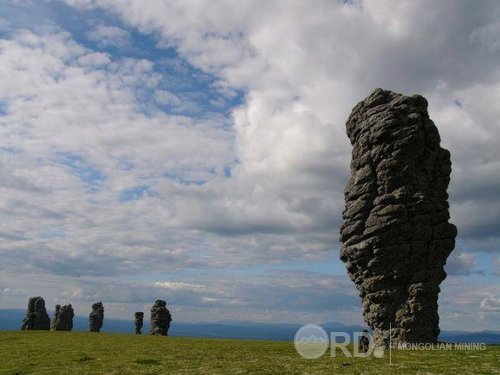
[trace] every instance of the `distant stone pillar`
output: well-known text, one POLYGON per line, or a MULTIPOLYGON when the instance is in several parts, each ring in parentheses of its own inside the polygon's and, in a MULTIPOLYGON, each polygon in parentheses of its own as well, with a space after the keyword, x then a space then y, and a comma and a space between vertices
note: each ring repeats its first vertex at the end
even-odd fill
POLYGON ((89 331, 92 332, 99 332, 102 327, 104 318, 104 308, 102 302, 97 302, 99 303, 94 303, 92 306, 92 311, 89 316, 89 331))
POLYGON ((63 330, 68 331, 72 331, 73 325, 74 311, 71 304, 67 304, 69 305, 64 305, 62 308, 62 326, 63 330))
POLYGON ((134 316, 135 318, 134 322, 135 324, 135 334, 137 335, 141 335, 142 333, 143 322, 144 312, 135 312, 134 316))
POLYGON ((71 331, 73 327, 74 312, 71 304, 65 305, 61 307, 58 303, 55 307, 55 313, 51 325, 51 330, 56 331, 71 331))
POLYGON ((344 221, 340 231, 342 246, 340 257, 345 264, 350 278, 355 284, 362 298, 364 319, 374 332, 374 339, 377 345, 385 345, 389 340, 389 331, 391 325, 392 343, 435 343, 439 333, 438 296, 439 286, 446 276, 444 268, 447 258, 453 249, 457 231, 455 226, 449 223, 449 210, 447 189, 450 179, 451 168, 450 153, 441 147, 438 129, 428 115, 426 99, 418 95, 408 97, 378 88, 367 98, 355 106, 346 123, 347 134, 353 147, 350 179, 345 190, 345 208, 343 214, 344 221))
POLYGON ((169 311, 166 307, 166 301, 162 300, 157 300, 153 306, 151 310, 151 335, 157 335, 168 336, 168 331, 170 327, 170 324, 172 320, 171 315, 169 311))
POLYGON ((45 302, 43 298, 38 296, 39 297, 31 297, 29 300, 26 315, 22 323, 21 330, 50 330, 50 319, 46 311, 45 302))
POLYGON ((60 304, 56 304, 55 306, 55 310, 54 315, 51 321, 51 324, 50 329, 53 331, 57 330, 57 326, 59 321, 60 311, 61 306, 60 304))

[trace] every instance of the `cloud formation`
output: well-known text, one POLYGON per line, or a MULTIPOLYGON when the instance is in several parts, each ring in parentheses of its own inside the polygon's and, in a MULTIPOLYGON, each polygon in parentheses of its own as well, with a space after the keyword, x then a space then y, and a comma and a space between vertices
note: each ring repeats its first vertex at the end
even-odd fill
MULTIPOLYGON (((282 288, 279 277, 267 278, 261 268, 270 265, 301 269, 296 262, 314 265, 337 258, 339 226, 351 150, 343 125, 353 105, 379 86, 408 94, 419 93, 429 98, 431 116, 440 130, 443 145, 452 152, 453 172, 450 190, 452 220, 458 227, 460 252, 456 252, 447 266, 451 281, 462 282, 467 277, 486 284, 494 272, 489 264, 477 263, 475 256, 482 253, 493 259, 500 235, 497 224, 500 220, 500 139, 497 120, 500 116, 500 75, 497 64, 500 54, 496 38, 500 8, 496 1, 483 1, 480 7, 468 1, 398 1, 318 1, 313 4, 305 1, 159 1, 107 0, 66 0, 45 5, 46 23, 30 29, 20 17, 0 22, 5 31, 0 42, 0 185, 2 217, 0 256, 6 270, 55 277, 72 285, 65 291, 90 288, 73 277, 102 279, 112 275, 117 281, 114 293, 137 277, 136 293, 116 303, 144 302, 161 290, 203 315, 206 305, 222 303, 226 316, 244 314, 229 301, 253 301, 247 305, 259 311, 279 300, 298 320, 315 314, 331 302, 349 306, 354 287, 346 282, 344 296, 332 296, 336 286, 319 287, 317 274, 300 275, 306 288, 318 301, 311 305, 305 296, 294 305, 286 301, 293 293, 282 288), (254 266, 248 282, 223 298, 213 290, 226 288, 235 281, 225 274, 254 266), (58 21, 57 9, 81 21, 81 34, 58 21), (269 298, 255 299, 263 285, 269 285, 269 298), (192 285, 205 285, 208 291, 204 295, 192 285)), ((81 301, 96 298, 96 290, 72 295, 81 301)), ((332 264, 331 278, 347 276, 337 264, 332 264)), ((476 300, 468 306, 468 313, 480 307, 476 300)), ((454 287, 444 285, 444 301, 454 287)), ((261 319, 281 319, 276 311, 261 319)), ((8 302, 17 304, 30 293, 23 296, 8 302)), ((29 16, 29 5, 18 11, 29 16)), ((5 288, 19 291, 15 283, 5 288)), ((9 3, 9 13, 18 5, 9 3)))
POLYGON ((494 1, 483 2, 479 8, 467 1, 419 2, 402 2, 396 7, 391 1, 320 2, 312 6, 304 1, 272 2, 247 1, 241 4, 198 2, 194 3, 156 2, 145 8, 135 1, 67 0, 70 4, 82 8, 101 8, 118 15, 128 24, 156 35, 166 43, 174 44, 192 65, 219 77, 222 85, 246 89, 246 103, 233 111, 237 156, 241 163, 239 179, 250 178, 262 185, 269 194, 279 191, 279 197, 291 206, 288 194, 294 197, 301 213, 306 213, 311 221, 325 217, 309 204, 311 197, 322 197, 322 206, 338 218, 341 196, 330 199, 328 192, 342 190, 349 150, 342 124, 354 104, 378 85, 407 93, 417 92, 429 97, 431 114, 440 128, 444 145, 453 151, 454 177, 451 189, 453 217, 461 229, 461 239, 497 236, 492 225, 499 220, 497 195, 491 200, 498 185, 498 138, 496 134, 497 103, 500 79, 496 62, 500 52, 493 36, 498 24, 499 8, 494 1))
POLYGON ((102 47, 112 46, 118 48, 125 48, 130 47, 130 36, 129 32, 121 28, 114 26, 110 26, 102 24, 97 24, 94 29, 86 33, 87 38, 98 43, 102 47))

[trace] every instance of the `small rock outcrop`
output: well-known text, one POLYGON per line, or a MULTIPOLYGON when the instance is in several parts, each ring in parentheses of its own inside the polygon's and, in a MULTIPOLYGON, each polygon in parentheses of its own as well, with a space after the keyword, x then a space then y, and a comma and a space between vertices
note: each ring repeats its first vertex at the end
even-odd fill
POLYGON ((134 317, 135 329, 135 333, 136 335, 140 335, 142 334, 143 320, 144 316, 144 312, 135 312, 134 317))
POLYGON ((166 307, 166 301, 162 300, 157 300, 151 309, 151 335, 157 335, 168 336, 168 331, 170 327, 170 324, 172 320, 171 315, 169 311, 166 307))
POLYGON ((38 296, 39 297, 31 297, 29 300, 26 315, 22 322, 21 330, 50 330, 50 319, 46 311, 45 302, 43 298, 38 296))
POLYGON ((94 303, 92 306, 92 311, 89 316, 89 331, 92 332, 99 332, 102 327, 104 318, 104 308, 102 302, 97 302, 99 303, 94 303))
POLYGON ((418 95, 408 97, 378 88, 367 98, 355 106, 346 123, 347 134, 353 147, 350 179, 345 190, 345 205, 341 235, 342 247, 340 257, 345 264, 349 275, 356 286, 362 299, 364 320, 374 330, 374 340, 377 345, 384 345, 388 342, 390 324, 392 327, 392 343, 436 343, 439 332, 438 300, 439 286, 446 276, 444 267, 447 258, 453 249, 457 231, 455 226, 449 223, 448 187, 451 170, 450 153, 441 147, 438 130, 428 114, 426 99, 418 95))
POLYGON ((74 311, 71 304, 61 306, 58 303, 55 307, 55 312, 53 318, 51 322, 51 330, 56 331, 72 331, 73 325, 74 311))

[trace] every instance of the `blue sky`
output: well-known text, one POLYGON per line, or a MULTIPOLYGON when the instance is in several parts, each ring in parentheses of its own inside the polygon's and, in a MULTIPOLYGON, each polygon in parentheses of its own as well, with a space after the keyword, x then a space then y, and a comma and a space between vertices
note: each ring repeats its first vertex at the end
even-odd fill
POLYGON ((224 319, 306 323, 328 321, 361 324, 360 302, 339 258, 338 234, 351 152, 343 125, 353 105, 379 86, 407 94, 421 93, 430 101, 429 110, 441 133, 443 146, 451 151, 454 170, 450 187, 451 220, 459 229, 456 249, 447 263, 448 278, 441 287, 441 328, 471 330, 498 329, 500 306, 498 249, 500 213, 500 139, 497 120, 500 113, 500 73, 496 67, 500 52, 498 41, 500 7, 493 1, 474 6, 468 1, 419 2, 403 1, 396 7, 389 1, 318 1, 314 7, 304 1, 245 1, 238 5, 225 2, 146 2, 127 0, 0 1, 0 164, 1 216, 0 245, 0 308, 24 307, 28 296, 42 294, 49 304, 71 302, 82 315, 95 300, 103 300, 110 316, 127 318, 138 309, 148 310, 156 298, 167 298, 180 320, 199 321, 224 319))

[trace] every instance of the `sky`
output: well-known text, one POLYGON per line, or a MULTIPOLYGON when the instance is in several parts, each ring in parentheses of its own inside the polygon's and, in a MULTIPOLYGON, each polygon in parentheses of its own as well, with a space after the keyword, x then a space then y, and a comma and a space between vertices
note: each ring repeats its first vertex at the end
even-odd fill
POLYGON ((0 308, 25 308, 29 296, 42 295, 48 305, 72 303, 77 315, 88 315, 92 302, 103 301, 108 317, 131 319, 134 311, 148 311, 155 299, 167 299, 174 319, 187 322, 233 320, 242 321, 312 323, 336 321, 348 324, 362 324, 360 299, 339 258, 339 234, 345 186, 348 178, 351 148, 345 132, 345 121, 354 105, 379 87, 409 95, 418 93, 428 98, 430 115, 440 131, 443 147, 450 149, 453 169, 449 191, 451 220, 458 228, 456 247, 445 268, 449 276, 441 286, 439 309, 442 330, 492 330, 500 328, 500 123, 500 5, 499 1, 442 0, 403 1, 379 0, 252 1, 88 0, 28 1, 0 0, 0 308))

